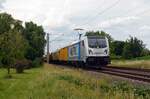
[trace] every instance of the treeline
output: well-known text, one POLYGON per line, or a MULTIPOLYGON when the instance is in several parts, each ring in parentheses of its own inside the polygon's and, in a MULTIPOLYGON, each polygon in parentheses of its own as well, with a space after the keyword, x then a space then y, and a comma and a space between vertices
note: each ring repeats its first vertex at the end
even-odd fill
POLYGON ((146 48, 146 47, 142 40, 140 40, 136 37, 134 37, 130 36, 126 41, 121 41, 115 40, 107 33, 103 31, 90 31, 86 33, 87 36, 91 36, 96 35, 105 36, 109 39, 110 49, 111 57, 117 59, 115 58, 119 59, 121 58, 125 59, 129 59, 138 57, 150 55, 150 50, 146 48))
POLYGON ((19 20, 15 19, 10 15, 6 13, 0 13, 0 66, 7 67, 8 69, 8 74, 9 72, 11 67, 15 67, 18 72, 22 72, 23 68, 29 68, 33 67, 38 66, 41 64, 42 64, 42 56, 43 58, 45 44, 46 42, 44 38, 45 37, 45 33, 42 26, 38 26, 38 25, 32 22, 25 22, 25 24, 23 27, 23 22, 19 20))

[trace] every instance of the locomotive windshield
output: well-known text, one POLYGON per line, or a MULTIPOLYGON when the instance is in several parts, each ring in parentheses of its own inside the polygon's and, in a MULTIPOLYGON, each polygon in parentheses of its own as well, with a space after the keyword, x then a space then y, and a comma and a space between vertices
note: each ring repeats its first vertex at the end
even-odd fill
POLYGON ((107 47, 107 43, 105 38, 99 37, 89 37, 88 40, 88 44, 90 48, 106 48, 107 47))

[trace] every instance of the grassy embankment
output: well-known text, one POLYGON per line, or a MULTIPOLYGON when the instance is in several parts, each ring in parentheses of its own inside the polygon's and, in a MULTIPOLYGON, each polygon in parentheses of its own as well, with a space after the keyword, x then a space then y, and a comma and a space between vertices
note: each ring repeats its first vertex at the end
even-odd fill
POLYGON ((14 70, 11 71, 12 73, 13 78, 9 79, 3 78, 6 74, 6 70, 2 69, 0 69, 0 99, 150 99, 150 88, 142 86, 143 85, 139 86, 133 85, 130 83, 117 80, 115 80, 111 77, 103 74, 98 75, 98 76, 92 73, 82 70, 64 68, 56 67, 51 65, 47 66, 48 65, 45 66, 40 68, 28 70, 26 70, 24 74, 16 74, 14 70))
POLYGON ((120 66, 125 67, 138 68, 146 69, 150 69, 150 56, 144 56, 146 57, 141 57, 129 60, 117 59, 119 60, 112 60, 112 62, 111 66, 120 66))

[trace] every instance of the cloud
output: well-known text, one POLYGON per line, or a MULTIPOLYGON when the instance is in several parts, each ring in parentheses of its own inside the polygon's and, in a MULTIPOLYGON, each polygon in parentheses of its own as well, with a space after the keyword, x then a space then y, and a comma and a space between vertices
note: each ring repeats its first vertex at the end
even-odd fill
POLYGON ((4 0, 0 0, 0 11, 3 7, 3 5, 2 4, 6 1, 4 0))
POLYGON ((150 30, 150 26, 146 25, 145 25, 141 27, 140 30, 150 30))
MULTIPOLYGON (((120 2, 115 6, 113 8, 106 11, 102 14, 98 15, 98 13, 109 7, 111 5, 117 0, 110 0, 2 0, 6 2, 0 2, 0 7, 3 6, 2 10, 8 13, 13 14, 11 15, 17 19, 19 19, 24 21, 32 21, 38 24, 43 26, 46 32, 53 34, 50 39, 54 39, 62 33, 65 35, 61 37, 62 41, 57 40, 59 41, 53 42, 59 45, 65 45, 66 44, 79 37, 77 35, 73 30, 74 28, 79 27, 90 30, 100 30, 102 29, 107 32, 111 34, 115 39, 124 40, 130 35, 135 36, 145 41, 145 42, 148 46, 150 49, 150 41, 146 38, 150 36, 148 33, 149 33, 150 20, 149 19, 150 13, 146 12, 145 12, 140 15, 136 16, 137 13, 150 9, 149 4, 150 6, 150 1, 148 0, 120 0, 120 2), (69 39, 69 41, 66 40, 69 39)), ((53 47, 52 50, 59 48, 59 46, 57 48, 53 47)))
POLYGON ((131 22, 139 19, 139 17, 131 16, 129 17, 119 17, 112 19, 101 22, 100 25, 102 28, 109 28, 115 25, 125 24, 126 23, 130 23, 131 22))
POLYGON ((45 0, 43 3, 43 0, 29 0, 31 1, 25 0, 7 0, 5 4, 2 4, 5 6, 4 11, 5 11, 11 14, 15 17, 22 20, 27 21, 31 21, 31 20, 37 23, 45 26, 49 25, 50 29, 52 27, 56 27, 61 25, 64 20, 64 19, 65 14, 64 9, 63 7, 64 1, 57 0, 53 1, 45 0))

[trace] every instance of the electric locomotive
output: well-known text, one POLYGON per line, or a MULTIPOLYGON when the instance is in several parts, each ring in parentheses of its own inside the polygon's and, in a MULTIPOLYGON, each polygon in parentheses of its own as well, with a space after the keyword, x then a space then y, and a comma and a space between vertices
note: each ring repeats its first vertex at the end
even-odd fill
POLYGON ((80 40, 74 43, 70 44, 70 45, 58 50, 54 53, 51 54, 51 61, 54 61, 56 63, 75 64, 73 65, 80 66, 89 66, 96 67, 100 68, 101 66, 105 66, 110 63, 109 50, 109 43, 107 37, 97 36, 85 36, 80 40))

